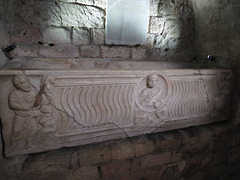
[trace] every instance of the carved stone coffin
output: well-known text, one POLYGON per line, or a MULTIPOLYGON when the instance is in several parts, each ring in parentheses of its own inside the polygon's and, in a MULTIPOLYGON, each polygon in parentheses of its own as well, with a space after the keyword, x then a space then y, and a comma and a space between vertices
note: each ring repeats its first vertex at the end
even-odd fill
POLYGON ((196 70, 192 69, 150 70, 75 70, 14 70, 4 69, 0 71, 0 82, 1 86, 0 95, 0 110, 2 125, 2 132, 4 140, 5 154, 8 157, 56 149, 63 147, 67 147, 92 143, 170 130, 210 123, 228 119, 231 93, 231 84, 232 74, 230 70, 196 70))

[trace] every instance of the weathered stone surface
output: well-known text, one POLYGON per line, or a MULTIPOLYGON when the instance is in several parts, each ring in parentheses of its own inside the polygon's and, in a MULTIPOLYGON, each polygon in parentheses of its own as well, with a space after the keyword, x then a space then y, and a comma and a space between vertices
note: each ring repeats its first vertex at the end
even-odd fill
POLYGON ((101 46, 100 49, 101 54, 103 58, 119 58, 128 59, 130 58, 131 48, 127 47, 115 47, 101 46))
MULTIPOLYGON (((44 33, 44 41, 53 39, 56 45, 68 45, 70 40, 75 45, 88 45, 92 44, 97 45, 104 45, 105 41, 105 30, 106 8, 107 0, 96 0, 98 1, 89 0, 47 1, 44 2, 31 0, 27 2, 18 1, 15 5, 16 10, 14 16, 15 21, 23 22, 26 24, 26 28, 20 24, 20 28, 27 29, 25 33, 24 30, 17 32, 15 30, 12 36, 13 41, 31 44, 42 43, 42 33, 44 33), (61 32, 56 31, 56 33, 52 31, 49 33, 49 27, 58 29, 62 29, 61 32)), ((193 33, 193 23, 181 24, 175 28, 171 27, 168 29, 160 27, 161 21, 157 21, 157 19, 164 19, 167 21, 180 19, 185 22, 191 21, 191 10, 190 5, 186 3, 186 0, 182 1, 168 2, 170 1, 157 1, 153 0, 150 4, 150 11, 151 15, 150 20, 151 25, 149 29, 149 33, 153 33, 157 36, 152 36, 152 34, 147 34, 147 40, 146 45, 154 53, 146 54, 146 58, 153 60, 158 60, 163 58, 167 60, 171 60, 180 59, 181 57, 186 58, 180 52, 180 56, 174 52, 168 55, 168 58, 165 58, 166 55, 164 51, 159 51, 158 48, 169 48, 173 47, 177 49, 184 46, 177 45, 183 42, 178 40, 179 36, 175 30, 180 27, 184 33, 180 33, 180 36, 188 35, 187 40, 194 39, 188 36, 193 33), (164 34, 163 38, 159 39, 161 32, 168 32, 164 34), (166 14, 162 13, 164 8, 166 8, 166 14)), ((102 57, 111 58, 125 58, 129 59, 129 55, 132 59, 145 59, 141 51, 130 54, 124 52, 125 56, 110 53, 109 55, 103 54, 102 57)), ((193 57, 195 51, 186 46, 185 51, 193 57)), ((70 57, 71 55, 65 55, 62 57, 70 57)), ((91 57, 87 54, 82 57, 91 57)), ((97 55, 93 55, 92 57, 100 57, 97 55)), ((39 53, 36 57, 42 56, 39 53)), ((175 25, 177 22, 173 22, 175 25)))
POLYGON ((164 50, 167 48, 154 48, 152 49, 148 49, 147 52, 148 58, 151 60, 158 61, 162 62, 160 61, 169 61, 168 56, 168 52, 164 50))
POLYGON ((165 24, 165 19, 162 17, 151 17, 150 22, 150 33, 155 34, 162 34, 165 27, 164 28, 165 24))
POLYGON ((171 160, 171 153, 169 152, 165 152, 161 154, 152 155, 148 155, 145 157, 144 158, 140 165, 142 169, 147 169, 151 167, 157 166, 161 166, 170 162, 171 160))
POLYGON ((73 44, 78 45, 85 45, 90 44, 90 33, 88 29, 84 29, 78 28, 80 29, 74 28, 73 31, 72 38, 73 44))
POLYGON ((49 27, 50 28, 46 28, 43 32, 43 42, 48 44, 52 44, 67 45, 71 43, 70 34, 69 30, 67 30, 63 28, 59 28, 49 27))
POLYGON ((169 46, 167 45, 171 45, 174 41, 174 40, 172 37, 171 40, 167 39, 165 36, 159 35, 157 36, 155 36, 153 45, 154 45, 155 48, 162 48, 166 47, 165 48, 169 46))
POLYGON ((165 151, 169 149, 175 150, 181 148, 182 144, 182 139, 180 133, 176 132, 169 134, 168 133, 164 135, 158 135, 154 136, 154 140, 156 141, 156 147, 155 147, 157 151, 161 151, 159 152, 165 151))
POLYGON ((178 165, 178 171, 183 172, 183 171, 186 166, 186 161, 181 161, 177 163, 178 165))
POLYGON ((59 58, 64 57, 79 57, 79 52, 77 51, 79 51, 77 47, 73 46, 69 45, 71 46, 40 46, 39 53, 40 56, 45 57, 61 57, 59 58))
POLYGON ((106 9, 107 5, 107 2, 109 1, 105 0, 94 0, 94 5, 100 7, 104 9, 106 9))
POLYGON ((52 180, 59 179, 64 179, 64 180, 68 178, 69 176, 69 171, 67 170, 63 171, 55 172, 50 172, 42 174, 37 175, 33 173, 26 174, 20 175, 19 175, 16 177, 12 177, 9 179, 34 179, 38 180, 47 179, 54 179, 52 180))
POLYGON ((166 38, 171 38, 178 39, 180 37, 181 33, 181 26, 182 22, 179 20, 174 20, 170 19, 166 21, 163 31, 162 35, 168 37, 166 38))
MULTIPOLYGON (((44 154, 32 155, 25 161, 25 166, 21 167, 25 158, 21 158, 17 160, 13 158, 9 159, 4 159, 4 163, 4 167, 0 169, 1 177, 5 179, 51 179, 55 178, 60 179, 111 179, 138 179, 142 178, 161 179, 172 179, 174 176, 177 179, 181 178, 188 179, 206 179, 210 177, 219 177, 220 173, 226 178, 238 176, 239 154, 239 148, 235 146, 230 146, 227 144, 222 144, 228 147, 227 148, 229 153, 224 154, 225 152, 219 154, 220 151, 216 152, 208 152, 207 157, 206 154, 193 152, 196 156, 188 156, 174 159, 165 165, 149 164, 154 166, 145 167, 147 168, 142 170, 141 163, 146 156, 146 158, 150 155, 143 156, 143 157, 111 162, 112 161, 103 161, 98 164, 98 166, 90 166, 88 165, 81 167, 76 166, 73 170, 71 166, 65 167, 66 161, 68 165, 72 164, 63 157, 68 156, 70 161, 72 152, 80 154, 80 148, 72 148, 64 149, 62 154, 61 151, 48 152, 44 154), (228 163, 221 161, 223 155, 228 157, 227 160, 228 163), (43 167, 47 168, 50 164, 50 168, 45 171, 43 167), (59 165, 61 161, 64 165, 63 166, 59 165), (4 169, 6 174, 2 173, 4 169), (40 159, 43 157, 44 161, 40 159), (53 156, 54 154, 54 158, 50 158, 53 156), (55 164, 51 163, 55 162, 55 164)), ((142 137, 131 139, 131 143, 135 144, 141 141, 142 137)), ((95 150, 99 150, 98 146, 88 146, 88 150, 95 150)), ((110 143, 102 143, 103 147, 109 147, 110 143)), ((188 148, 179 148, 179 151, 186 151, 188 148)), ((216 128, 220 125, 217 124, 211 124, 216 128)), ((200 128, 199 133, 200 137, 203 129, 200 128)), ((228 132, 228 137, 231 138, 232 134, 228 132)), ((151 155, 159 155, 163 153, 155 153, 151 155)), ((215 141, 219 141, 220 135, 215 141)), ((183 130, 188 132, 189 128, 183 130)), ((0 162, 3 162, 3 159, 0 158, 0 162)), ((148 135, 148 137, 152 137, 154 135, 148 135)), ((87 148, 83 147, 87 153, 87 148)), ((169 136, 172 132, 168 132, 169 136)), ((173 152, 169 148, 169 152, 173 152)))
POLYGON ((131 171, 131 166, 132 168, 131 162, 128 160, 123 160, 125 161, 120 161, 116 162, 108 163, 101 166, 101 171, 102 177, 103 179, 107 179, 121 176, 127 174, 131 171))
MULTIPOLYGON (((6 30, 4 25, 1 19, 0 20, 0 33, 2 37, 0 40, 0 46, 2 47, 7 45, 9 41, 9 35, 6 30)), ((0 51, 0 69, 7 61, 7 59, 2 51, 0 51)))
POLYGON ((229 0, 228 3, 233 4, 240 4, 240 2, 237 0, 229 0))
POLYGON ((16 49, 13 49, 15 50, 11 52, 11 54, 14 58, 29 57, 38 57, 39 46, 37 45, 32 45, 24 46, 24 45, 22 46, 18 45, 16 49))
POLYGON ((192 128, 187 134, 185 131, 179 130, 179 131, 181 134, 183 144, 188 147, 195 146, 196 142, 198 142, 199 138, 198 136, 198 132, 195 131, 195 128, 192 128))
POLYGON ((198 154, 201 154, 203 159, 209 154, 213 152, 213 146, 209 141, 209 144, 203 144, 196 142, 195 145, 192 145, 190 146, 186 144, 185 146, 184 144, 184 148, 188 150, 183 150, 182 154, 182 158, 185 159, 193 159, 198 157, 198 154))
POLYGON ((150 16, 157 16, 158 14, 158 8, 160 7, 159 4, 161 1, 157 0, 150 0, 150 16))
POLYGON ((34 26, 24 24, 24 22, 20 21, 16 21, 14 22, 13 23, 11 33, 11 41, 17 43, 25 43, 30 44, 28 43, 33 43, 37 44, 38 42, 42 42, 43 36, 42 38, 42 33, 39 29, 32 27, 34 26))
POLYGON ((63 152, 57 153, 51 153, 47 154, 37 155, 26 160, 23 167, 23 171, 27 173, 34 173, 35 175, 49 173, 47 172, 52 172, 57 171, 57 172, 66 170, 67 169, 70 167, 70 154, 66 154, 63 152))
POLYGON ((130 174, 120 177, 119 179, 124 180, 136 179, 137 180, 143 179, 146 180, 144 179, 158 180, 162 177, 160 175, 162 174, 158 171, 161 171, 158 169, 150 169, 148 170, 144 170, 144 171, 142 170, 130 173, 130 174))
POLYGON ((65 26, 88 27, 86 28, 103 28, 104 26, 104 12, 100 9, 93 7, 75 4, 68 4, 62 3, 61 5, 61 9, 62 25, 65 26))
POLYGON ((93 5, 94 4, 94 0, 62 0, 59 2, 65 2, 76 3, 80 4, 93 5))
POLYGON ((133 143, 127 142, 123 142, 125 141, 118 143, 112 147, 112 159, 115 160, 119 160, 124 159, 131 158, 135 156, 135 150, 132 144, 133 143))
POLYGON ((112 160, 112 155, 110 147, 104 146, 95 146, 95 148, 92 148, 92 147, 81 150, 78 153, 78 162, 80 166, 84 166, 95 165, 100 163, 107 162, 112 160))
MULTIPOLYGON (((203 14, 195 13, 197 14, 195 14, 197 18, 196 19, 197 24, 215 24, 217 22, 221 21, 221 17, 218 10, 214 9, 212 9, 212 13, 211 13, 208 11, 207 11, 203 14)), ((223 16, 223 18, 227 18, 227 16, 223 16)), ((226 11, 222 13, 227 13, 227 11, 226 11)), ((229 20, 225 19, 226 22, 229 20)))
POLYGON ((59 0, 60 2, 67 3, 76 3, 81 5, 96 6, 104 9, 106 8, 107 0, 59 0))
POLYGON ((93 29, 93 40, 92 40, 94 45, 103 45, 105 40, 105 30, 103 29, 93 29))
MULTIPOLYGON (((190 44, 193 46, 195 41, 194 42, 195 33, 194 26, 193 28, 192 23, 188 22, 183 22, 180 24, 181 30, 181 38, 188 38, 190 44)), ((185 49, 187 50, 186 46, 185 49)), ((180 43, 181 45, 181 42, 180 43)))
POLYGON ((76 170, 65 179, 70 180, 80 180, 78 179, 85 180, 97 180, 99 179, 99 175, 98 168, 95 166, 85 166, 87 167, 83 167, 76 170))
POLYGON ((99 46, 91 45, 87 45, 89 46, 81 46, 80 49, 80 56, 83 57, 88 57, 93 58, 100 57, 100 53, 99 46))
POLYGON ((153 48, 155 43, 155 35, 151 34, 148 34, 146 42, 146 47, 151 48, 153 48))
POLYGON ((240 153, 239 152, 240 148, 237 146, 233 148, 228 154, 228 160, 227 158, 228 164, 238 164, 240 159, 240 153))
POLYGON ((168 179, 170 177, 173 179, 180 179, 182 174, 179 170, 179 165, 176 163, 171 163, 173 164, 168 164, 163 170, 161 174, 161 179, 168 179))
POLYGON ((233 32, 235 25, 239 24, 239 14, 238 7, 233 4, 229 1, 202 1, 200 2, 192 1, 195 14, 196 33, 197 41, 196 45, 196 49, 203 49, 198 51, 199 60, 204 58, 208 54, 215 54, 218 58, 217 63, 211 63, 215 66, 219 65, 227 67, 228 66, 227 62, 231 63, 232 59, 238 58, 239 54, 235 49, 237 47, 233 45, 229 50, 227 47, 230 47, 232 43, 236 42, 236 40, 240 38, 233 32), (215 42, 215 46, 213 43, 211 42, 215 42), (204 11, 204 13, 200 12, 204 11), (228 60, 225 59, 228 58, 228 60))
MULTIPOLYGON (((211 160, 211 157, 206 157, 204 158, 203 158, 200 164, 200 168, 202 168, 202 169, 206 167, 207 167, 207 166, 211 160)), ((186 167, 186 164, 185 165, 186 167)))
POLYGON ((210 129, 206 128, 198 128, 200 129, 199 133, 199 137, 201 137, 197 140, 201 143, 204 143, 212 141, 213 139, 212 133, 210 129))
POLYGON ((228 4, 231 0, 229 1, 225 0, 221 1, 215 0, 210 1, 204 0, 203 1, 199 2, 201 1, 197 2, 194 2, 194 4, 196 7, 196 8, 200 9, 204 8, 207 9, 212 7, 216 7, 215 8, 220 6, 224 6, 228 4))
POLYGON ((131 59, 135 59, 140 60, 146 59, 147 56, 146 52, 146 48, 140 48, 142 47, 138 48, 131 48, 131 59))
POLYGON ((31 0, 29 1, 17 1, 16 3, 15 16, 22 19, 29 24, 30 24, 36 27, 55 26, 61 26, 61 8, 54 3, 55 2, 51 2, 35 1, 31 0))
MULTIPOLYGON (((22 156, 9 159, 5 159, 7 158, 3 157, 4 156, 0 157, 0 161, 3 166, 0 169, 1 178, 5 179, 5 177, 9 177, 9 179, 14 179, 17 174, 21 174, 22 172, 24 161, 26 160, 27 156, 22 156)), ((3 147, 0 146, 0 151, 3 152, 3 147)))
POLYGON ((133 145, 135 150, 136 157, 142 156, 143 155, 152 153, 154 150, 154 146, 153 142, 152 142, 146 138, 142 139, 144 138, 137 140, 139 141, 134 141, 133 145))

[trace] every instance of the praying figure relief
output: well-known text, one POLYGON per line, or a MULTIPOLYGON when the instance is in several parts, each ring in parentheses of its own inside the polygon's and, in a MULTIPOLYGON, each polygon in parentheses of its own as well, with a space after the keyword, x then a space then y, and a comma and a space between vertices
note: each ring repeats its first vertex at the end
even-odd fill
POLYGON ((10 108, 14 110, 15 114, 12 126, 12 136, 11 134, 12 146, 15 148, 31 148, 35 146, 39 145, 40 142, 49 141, 51 140, 54 141, 54 133, 56 129, 53 116, 53 112, 49 102, 43 94, 46 85, 42 85, 42 86, 39 92, 30 84, 28 78, 24 75, 17 75, 13 78, 13 82, 15 89, 10 93, 9 98, 9 104, 10 108))
POLYGON ((139 92, 137 96, 138 97, 137 104, 138 109, 137 112, 136 123, 149 126, 158 126, 163 125, 167 117, 166 108, 167 86, 167 84, 163 77, 157 74, 151 74, 146 77, 143 81, 145 83, 140 83, 139 88, 139 92))

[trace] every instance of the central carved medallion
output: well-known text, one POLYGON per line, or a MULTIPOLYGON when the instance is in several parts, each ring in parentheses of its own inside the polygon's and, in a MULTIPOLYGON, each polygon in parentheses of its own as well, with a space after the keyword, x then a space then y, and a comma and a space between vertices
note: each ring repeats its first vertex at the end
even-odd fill
POLYGON ((137 106, 136 112, 135 123, 144 126, 148 125, 157 127, 163 125, 167 119, 167 103, 168 89, 168 85, 166 79, 161 75, 157 74, 153 73, 155 74, 151 74, 144 78, 138 86, 137 89, 136 98, 137 96, 136 103, 136 108, 137 106))

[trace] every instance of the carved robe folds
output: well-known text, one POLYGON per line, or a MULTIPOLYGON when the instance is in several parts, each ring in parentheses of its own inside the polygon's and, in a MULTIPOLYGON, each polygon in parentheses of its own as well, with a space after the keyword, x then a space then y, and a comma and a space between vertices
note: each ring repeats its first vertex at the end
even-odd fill
POLYGON ((9 157, 12 156, 44 151, 69 146, 73 146, 145 134, 164 131, 197 125, 211 123, 217 121, 227 120, 230 111, 229 106, 231 97, 232 73, 228 70, 119 70, 113 71, 109 70, 79 71, 51 70, 53 71, 35 70, 16 71, 10 70, 2 70, 0 81, 2 87, 0 91, 0 108, 3 135, 5 147, 5 155, 9 157))

